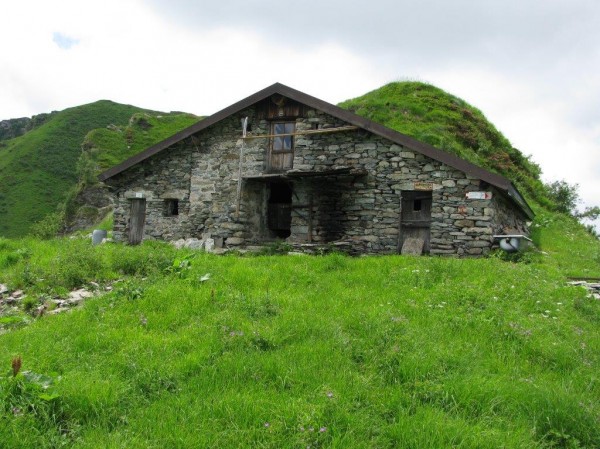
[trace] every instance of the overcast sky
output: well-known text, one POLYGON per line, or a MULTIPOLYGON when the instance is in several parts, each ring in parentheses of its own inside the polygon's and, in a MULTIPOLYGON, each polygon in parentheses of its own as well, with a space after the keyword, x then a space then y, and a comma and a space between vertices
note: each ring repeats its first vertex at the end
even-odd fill
POLYGON ((207 116, 277 81, 333 103, 361 95, 388 82, 409 79, 429 82, 475 105, 522 151, 542 167, 544 181, 563 179, 580 185, 580 193, 586 205, 600 205, 600 2, 596 0, 426 0, 315 1, 229 0, 208 1, 174 0, 22 0, 3 3, 0 24, 0 119, 21 117, 105 99, 162 111, 179 110, 207 116))

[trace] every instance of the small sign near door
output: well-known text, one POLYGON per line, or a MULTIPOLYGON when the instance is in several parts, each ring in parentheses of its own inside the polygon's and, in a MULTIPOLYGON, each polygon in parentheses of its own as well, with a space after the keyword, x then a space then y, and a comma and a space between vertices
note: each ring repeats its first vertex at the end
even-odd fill
POLYGON ((490 192, 472 191, 474 192, 467 192, 465 196, 466 196, 466 199, 481 200, 488 200, 492 199, 492 193, 490 192))
POLYGON ((414 190, 419 191, 432 191, 433 189, 433 183, 425 182, 418 182, 418 181, 414 183, 414 190))

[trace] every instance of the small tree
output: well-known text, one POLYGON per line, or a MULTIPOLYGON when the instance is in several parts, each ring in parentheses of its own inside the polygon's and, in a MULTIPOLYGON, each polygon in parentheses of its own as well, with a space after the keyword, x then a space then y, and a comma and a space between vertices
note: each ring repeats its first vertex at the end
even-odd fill
POLYGON ((548 195, 554 204, 554 209, 559 212, 575 216, 577 215, 576 208, 579 201, 578 184, 570 184, 563 180, 555 181, 550 184, 546 185, 548 191, 548 195))

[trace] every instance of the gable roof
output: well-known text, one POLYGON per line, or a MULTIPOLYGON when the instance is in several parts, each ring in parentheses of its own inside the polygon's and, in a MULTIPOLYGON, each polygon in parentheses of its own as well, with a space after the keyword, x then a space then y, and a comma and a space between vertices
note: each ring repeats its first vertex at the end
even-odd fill
POLYGON ((419 153, 466 173, 495 187, 507 195, 519 208, 525 215, 532 219, 534 214, 530 207, 511 181, 503 176, 488 171, 463 159, 408 136, 334 105, 279 83, 276 83, 235 103, 158 143, 105 171, 98 176, 100 181, 104 181, 151 157, 169 147, 258 102, 276 94, 282 95, 368 131, 374 134, 385 138, 401 146, 419 153))

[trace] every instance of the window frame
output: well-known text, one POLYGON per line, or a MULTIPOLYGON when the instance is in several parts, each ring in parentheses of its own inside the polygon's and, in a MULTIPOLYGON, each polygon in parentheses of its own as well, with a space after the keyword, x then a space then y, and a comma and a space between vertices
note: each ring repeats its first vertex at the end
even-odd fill
POLYGON ((277 120, 271 123, 271 132, 272 136, 271 143, 271 151, 275 153, 293 152, 295 145, 295 136, 288 134, 295 134, 296 128, 296 122, 294 121, 277 120), (283 125, 283 132, 277 132, 277 125, 283 125), (289 138, 289 146, 286 145, 287 138, 289 138), (280 134, 284 135, 281 138, 276 136, 280 134), (278 142, 281 142, 281 147, 279 147, 278 142))

